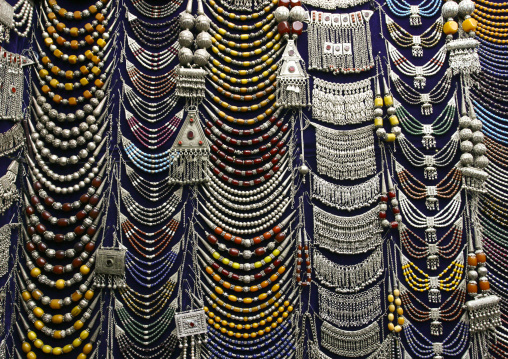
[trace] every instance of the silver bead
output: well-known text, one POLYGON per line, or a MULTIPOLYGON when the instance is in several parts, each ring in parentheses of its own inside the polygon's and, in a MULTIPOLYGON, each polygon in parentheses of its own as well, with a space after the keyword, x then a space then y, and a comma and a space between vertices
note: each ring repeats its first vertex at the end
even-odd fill
POLYGON ((209 30, 210 26, 210 19, 205 15, 200 15, 196 18, 195 23, 196 29, 201 32, 205 32, 209 30))
POLYGON ((208 62, 210 55, 205 49, 199 49, 194 52, 193 60, 196 65, 201 66, 205 66, 208 62))
POLYGON ((184 12, 180 15, 179 22, 180 26, 184 29, 192 29, 194 26, 194 18, 191 14, 184 12))
POLYGON ((193 59, 193 51, 186 47, 183 47, 179 50, 178 55, 178 56, 180 64, 185 66, 186 65, 190 64, 193 59))
POLYGON ((468 140, 460 142, 460 146, 461 152, 471 152, 473 148, 473 143, 470 141, 468 140))
POLYGON ((482 155, 475 159, 474 164, 476 168, 483 169, 487 167, 489 163, 489 159, 486 156, 482 155))
POLYGON ((475 3, 471 0, 461 0, 458 6, 458 13, 460 17, 464 18, 472 14, 475 8, 475 3))
POLYGON ((487 150, 486 146, 482 143, 478 143, 474 145, 472 153, 477 156, 485 154, 487 150))
POLYGON ((202 32, 198 34, 196 38, 196 43, 199 48, 207 49, 208 48, 212 45, 212 41, 211 36, 208 32, 202 32))
POLYGON ((290 20, 294 22, 295 21, 303 21, 306 19, 307 13, 303 7, 301 6, 295 6, 291 8, 289 15, 290 20))
POLYGON ((276 21, 279 22, 286 21, 290 18, 289 17, 290 12, 288 8, 283 6, 279 6, 275 11, 274 16, 276 21))
POLYGON ((475 131, 472 135, 472 139, 473 143, 482 143, 484 140, 484 134, 480 131, 475 131))
POLYGON ((442 7, 441 11, 442 13, 442 17, 445 19, 453 18, 457 16, 459 9, 459 5, 453 1, 449 0, 445 2, 445 3, 442 7))
POLYGON ((471 126, 471 122, 472 122, 471 118, 469 116, 465 115, 465 116, 460 117, 459 122, 459 126, 462 130, 462 128, 467 128, 471 126))
POLYGON ((461 141, 467 140, 471 139, 472 135, 473 135, 471 130, 468 128, 462 128, 464 129, 460 130, 459 135, 461 141))
POLYGON ((465 166, 469 166, 473 164, 474 159, 472 154, 470 153, 465 153, 461 155, 460 160, 461 164, 465 166))

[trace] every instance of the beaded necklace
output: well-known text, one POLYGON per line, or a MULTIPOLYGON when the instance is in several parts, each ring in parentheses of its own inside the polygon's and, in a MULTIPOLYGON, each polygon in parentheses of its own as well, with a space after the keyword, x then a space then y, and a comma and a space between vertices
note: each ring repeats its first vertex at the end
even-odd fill
POLYGON ((340 356, 355 357, 362 357, 375 351, 380 345, 380 327, 378 322, 376 321, 372 323, 368 326, 358 330, 349 331, 337 328, 333 326, 328 322, 324 321, 321 327, 321 344, 324 348, 333 353, 340 356))
POLYGON ((231 49, 231 46, 222 44, 216 39, 212 37, 212 44, 211 49, 215 54, 224 53, 224 52, 228 55, 235 57, 239 57, 246 58, 264 54, 262 53, 272 48, 277 51, 280 48, 282 40, 280 34, 277 34, 274 39, 269 42, 261 47, 254 50, 244 52, 233 49, 231 49))
POLYGON ((404 56, 390 43, 388 43, 388 52, 393 65, 403 74, 410 77, 413 77, 414 87, 418 89, 423 89, 426 84, 426 78, 435 75, 442 69, 445 61, 447 52, 444 45, 427 63, 422 66, 416 66, 413 64, 404 56))
POLYGON ((373 283, 383 274, 384 270, 383 263, 384 263, 382 246, 378 246, 366 259, 359 263, 351 265, 344 265, 338 264, 330 260, 319 251, 314 248, 314 270, 319 281, 328 287, 334 288, 337 293, 356 293, 373 283))
POLYGON ((441 302, 441 291, 454 291, 462 281, 464 270, 464 257, 462 252, 440 273, 436 276, 430 276, 422 270, 411 261, 400 251, 401 266, 405 280, 412 289, 419 292, 428 291, 428 295, 430 303, 437 303, 441 302), (416 273, 417 272, 421 273, 424 277, 423 278, 419 277, 414 273, 412 267, 416 273), (448 277, 444 277, 449 270, 452 270, 448 277))
MULTIPOLYGON (((394 351, 393 336, 389 334, 384 340, 378 348, 371 354, 366 359, 390 359, 395 355, 394 351)), ((317 342, 309 341, 309 355, 310 359, 333 359, 333 358, 321 351, 317 342)), ((313 336, 317 339, 317 334, 313 336)))
POLYGON ((391 37, 396 44, 405 48, 412 47, 412 55, 415 57, 423 57, 423 48, 431 48, 437 45, 441 38, 442 33, 441 29, 443 25, 443 21, 442 17, 438 17, 434 24, 432 25, 420 35, 412 35, 395 22, 385 13, 385 22, 391 37))
POLYGON ((464 352, 468 344, 469 326, 462 317, 460 321, 442 342, 433 342, 424 336, 409 320, 404 327, 404 335, 412 351, 416 354, 418 358, 426 359, 439 357, 443 354, 447 356, 456 356, 464 352), (416 338, 416 332, 425 343, 416 338))
MULTIPOLYGON (((227 20, 223 10, 222 13, 223 17, 216 12, 212 6, 207 3, 205 3, 208 9, 217 22, 221 23, 225 25, 230 29, 238 31, 247 32, 251 32, 256 29, 261 28, 267 25, 271 27, 275 21, 273 13, 268 14, 265 18, 259 21, 252 25, 237 25, 234 23, 227 20)), ((240 17, 234 14, 230 14, 228 12, 227 17, 235 20, 239 19, 242 20, 240 17)), ((228 32, 222 35, 232 38, 231 37, 228 32)), ((252 33, 248 36, 252 37, 252 33)), ((270 10, 267 9, 266 13, 270 10)), ((220 8, 216 9, 219 10, 220 8)))
POLYGON ((252 355, 238 354, 236 347, 234 352, 223 349, 219 346, 215 345, 212 347, 207 347, 207 349, 204 349, 205 353, 209 350, 211 352, 208 356, 208 359, 219 359, 224 357, 226 354, 228 358, 243 359, 256 359, 261 357, 268 359, 272 359, 284 357, 292 357, 296 348, 294 339, 292 335, 286 335, 288 336, 287 340, 285 337, 276 343, 271 348, 252 355))
POLYGON ((442 257, 446 259, 450 259, 455 257, 461 248, 463 231, 462 218, 461 216, 453 225, 436 243, 429 243, 409 229, 406 225, 400 225, 399 230, 400 240, 403 248, 414 258, 420 259, 427 258, 427 269, 436 271, 439 266, 439 258, 442 257), (411 237, 412 237, 425 245, 424 247, 419 247, 411 237), (442 242, 449 237, 450 234, 452 237, 449 243, 442 245, 442 242))
POLYGON ((126 208, 129 214, 138 222, 148 226, 158 225, 168 219, 171 214, 176 210, 176 207, 182 198, 182 187, 175 191, 169 200, 157 207, 145 207, 136 202, 132 197, 129 192, 122 188, 121 189, 121 197, 126 208))
POLYGON ((152 345, 141 347, 131 341, 123 330, 117 325, 115 325, 115 338, 119 344, 120 351, 125 358, 132 359, 148 359, 167 358, 171 357, 178 343, 178 338, 176 335, 176 329, 171 332, 162 343, 156 345, 152 345))
POLYGON ((212 81, 216 82, 227 90, 231 90, 237 93, 250 93, 263 89, 267 86, 272 85, 276 79, 276 75, 274 73, 278 68, 279 59, 274 63, 274 58, 269 58, 262 64, 247 70, 238 70, 232 69, 228 66, 224 66, 215 60, 211 61, 207 65, 212 73, 210 77, 212 81), (234 84, 238 83, 243 85, 251 83, 255 83, 265 78, 268 78, 264 82, 260 82, 256 86, 244 87, 235 87, 230 85, 229 83, 234 84), (257 75, 250 78, 238 78, 230 76, 229 74, 240 76, 247 76, 263 71, 261 75, 257 75), (266 70, 265 70, 267 66, 271 66, 266 70))
POLYGON ((145 126, 136 119, 133 114, 129 112, 125 109, 125 117, 129 125, 129 127, 139 142, 149 149, 154 150, 161 147, 170 139, 177 129, 183 117, 183 110, 179 112, 162 126, 156 129, 152 129, 145 126))
POLYGON ((240 106, 232 105, 226 102, 221 100, 218 96, 214 96, 212 92, 206 89, 206 93, 209 95, 212 100, 223 108, 233 112, 249 112, 256 111, 271 104, 272 102, 272 107, 275 107, 276 103, 274 102, 276 94, 272 94, 268 95, 267 99, 263 100, 259 104, 255 104, 250 106, 240 106))
MULTIPOLYGON (((274 29, 269 29, 269 32, 265 31, 266 27, 263 27, 260 31, 266 33, 263 39, 258 40, 248 43, 238 43, 234 41, 224 39, 224 37, 220 34, 225 34, 229 32, 225 29, 218 27, 218 25, 212 22, 210 27, 209 32, 212 36, 215 44, 217 40, 221 44, 230 48, 241 49, 248 49, 254 47, 262 46, 266 46, 264 44, 273 38, 277 42, 281 37, 280 33, 275 33, 274 29)), ((247 40, 251 38, 250 34, 243 35, 239 35, 235 36, 235 39, 242 40, 247 40)), ((258 35, 254 35, 252 38, 256 38, 258 35)))
POLYGON ((149 181, 140 176, 140 175, 129 166, 125 162, 125 170, 128 177, 131 183, 138 193, 148 200, 152 202, 156 202, 166 197, 168 194, 173 193, 174 186, 168 185, 168 180, 167 178, 160 181, 149 181))
POLYGON ((147 75, 136 68, 134 64, 127 60, 126 61, 126 69, 131 81, 139 92, 147 97, 154 98, 157 98, 167 94, 175 85, 176 71, 173 69, 162 75, 147 75))
POLYGON ((401 79, 395 72, 391 71, 390 73, 390 77, 397 91, 404 101, 412 105, 416 105, 421 104, 421 109, 422 115, 429 115, 433 113, 433 109, 432 104, 440 103, 445 100, 451 88, 453 74, 451 70, 447 70, 444 76, 439 81, 434 88, 427 93, 420 93, 412 88, 403 81, 401 79))
MULTIPOLYGON (((213 88, 219 93, 224 96, 237 101, 251 101, 262 98, 274 92, 277 86, 276 82, 271 83, 270 84, 268 80, 262 83, 267 85, 266 89, 264 89, 252 95, 243 95, 235 94, 216 84, 212 80, 208 79, 213 88)), ((220 101, 218 96, 212 96, 213 100, 225 107, 226 107, 227 103, 220 101)), ((262 105, 248 107, 240 107, 240 109, 245 109, 248 111, 252 109, 258 109, 258 106, 262 108, 262 105)), ((269 77, 274 78, 277 76, 273 74, 269 77)), ((234 88, 237 89, 242 93, 242 88, 234 88)), ((227 108, 232 109, 232 105, 227 108)), ((238 112, 238 109, 234 110, 238 112)), ((266 101, 261 102, 265 103, 266 101)), ((273 97, 269 99, 273 99, 273 97)))
POLYGON ((127 285, 125 289, 123 288, 119 291, 123 301, 131 311, 134 314, 139 317, 146 319, 151 319, 156 316, 158 317, 160 312, 164 309, 169 301, 173 291, 178 282, 178 272, 175 272, 169 279, 160 289, 160 293, 156 292, 151 295, 143 295, 135 291, 127 285), (161 294, 162 299, 157 297, 150 301, 146 301, 147 297, 161 294), (144 299, 138 299, 137 297, 140 297, 144 299))
POLYGON ((173 153, 171 149, 170 149, 158 154, 150 154, 142 151, 129 140, 122 135, 122 143, 127 156, 137 168, 145 172, 153 174, 162 172, 168 170, 170 166, 178 155, 173 153))
POLYGON ((399 135, 397 138, 405 158, 409 161, 412 166, 417 167, 425 167, 424 172, 424 177, 433 180, 437 179, 437 167, 444 167, 449 165, 456 156, 459 140, 459 133, 458 131, 453 134, 451 138, 443 148, 433 155, 426 155, 416 147, 406 138, 404 134, 399 135))
POLYGON ((411 5, 405 0, 389 0, 387 3, 390 10, 397 16, 401 17, 405 17, 409 16, 410 26, 422 26, 421 19, 422 16, 427 18, 435 16, 440 9, 440 4, 438 1, 432 0, 429 1, 425 0, 417 5, 411 5))
POLYGON ((422 144, 427 149, 435 148, 436 146, 435 136, 441 136, 447 133, 453 124, 456 111, 456 103, 455 96, 453 96, 442 111, 430 125, 424 124, 419 120, 410 114, 401 103, 395 100, 394 106, 396 110, 396 114, 405 131, 414 136, 422 136, 422 144))
POLYGON ((171 112, 177 102, 177 97, 173 94, 168 96, 162 100, 158 102, 153 103, 145 101, 140 97, 135 94, 132 88, 128 86, 124 83, 123 88, 128 102, 131 107, 136 114, 144 121, 151 123, 156 123, 160 121, 165 119, 165 115, 171 112))
MULTIPOLYGON (((31 2, 27 0, 19 0, 13 7, 13 29, 19 37, 27 37, 28 33, 32 29, 33 15, 33 6, 31 2), (23 32, 19 27, 24 27, 25 29, 23 32), (19 12, 15 12, 18 10, 19 8, 19 12)), ((7 31, 5 35, 5 40, 8 44, 9 40, 9 32, 7 31)))
POLYGON ((144 0, 131 0, 132 5, 139 11, 142 15, 152 19, 160 19, 171 15, 182 5, 183 1, 177 0, 172 0, 166 4, 160 5, 153 5, 149 3, 144 0))
POLYGON ((126 12, 126 17, 136 37, 144 44, 151 47, 158 48, 167 46, 171 40, 175 38, 178 28, 178 17, 175 17, 165 22, 159 23, 153 23, 141 20, 130 12, 127 7, 126 12), (148 30, 149 27, 162 28, 164 30, 156 31, 148 30))
POLYGON ((126 34, 126 41, 131 52, 141 65, 150 70, 155 71, 163 69, 169 66, 176 56, 180 47, 180 46, 177 40, 168 48, 160 52, 156 53, 150 52, 139 45, 136 41, 126 34))
POLYGON ((417 200, 425 198, 425 203, 428 210, 439 210, 439 198, 449 199, 455 196, 461 188, 462 178, 462 172, 455 166, 436 186, 427 186, 416 178, 406 169, 395 160, 395 167, 400 184, 404 190, 405 194, 411 198, 417 200))

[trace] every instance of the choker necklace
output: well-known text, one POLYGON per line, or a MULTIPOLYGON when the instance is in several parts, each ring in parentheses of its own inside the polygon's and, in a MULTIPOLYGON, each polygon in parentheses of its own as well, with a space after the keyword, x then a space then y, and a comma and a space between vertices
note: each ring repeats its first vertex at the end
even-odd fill
POLYGON ((334 130, 312 122, 310 123, 316 128, 316 148, 317 172, 338 180, 357 179, 373 175, 376 173, 376 164, 374 150, 374 125, 370 125, 351 130, 334 130))
POLYGON ((420 292, 428 291, 428 298, 430 303, 437 303, 441 302, 441 291, 454 291, 462 283, 462 276, 464 272, 464 258, 462 250, 458 255, 443 271, 436 276, 430 276, 424 272, 410 260, 400 251, 401 268, 402 268, 404 277, 409 286, 414 290, 420 292), (421 273, 425 278, 418 277, 415 272, 421 273), (452 270, 448 277, 444 277, 449 270, 452 270))
POLYGON ((438 152, 433 155, 426 155, 409 141, 404 134, 400 134, 397 139, 405 158, 406 158, 413 167, 425 167, 424 171, 424 175, 426 179, 434 180, 437 179, 437 167, 446 167, 453 161, 457 152, 460 137, 458 131, 456 131, 446 145, 438 152))
POLYGON ((382 233, 382 228, 379 222, 379 208, 377 206, 361 214, 353 216, 338 216, 327 212, 314 205, 313 210, 315 244, 321 248, 324 248, 334 253, 345 254, 351 254, 365 253, 379 246, 383 242, 382 233))
POLYGON ((443 20, 441 16, 439 16, 435 23, 432 25, 420 35, 412 35, 395 22, 389 16, 385 14, 386 25, 392 39, 400 46, 405 48, 412 47, 412 55, 415 57, 423 57, 423 48, 432 48, 438 44, 442 35, 443 20))
POLYGON ((415 106, 421 103, 421 111, 422 115, 429 115, 433 113, 433 108, 432 104, 438 104, 445 100, 451 88, 453 74, 451 70, 448 69, 445 74, 434 87, 427 93, 421 93, 415 90, 403 81, 401 79, 395 72, 391 71, 390 73, 390 77, 398 93, 405 102, 415 106))
POLYGON ((311 11, 309 26, 308 30, 309 34, 308 38, 309 70, 315 70, 331 72, 335 75, 342 73, 347 74, 354 73, 358 73, 371 70, 374 66, 374 58, 372 52, 370 21, 373 11, 365 10, 351 13, 333 14, 314 11, 311 11))
POLYGON ((169 70, 166 74, 154 76, 143 73, 138 69, 130 61, 126 60, 126 70, 131 81, 139 93, 149 98, 159 98, 168 94, 172 90, 176 83, 176 73, 175 69, 169 70))
POLYGON ((351 357, 362 357, 375 351, 380 345, 380 334, 381 330, 378 322, 376 321, 364 328, 358 330, 350 331, 337 328, 325 321, 324 320, 321 329, 321 344, 324 348, 333 353, 340 356, 351 357))
POLYGON ((438 240, 434 243, 429 243, 409 229, 408 227, 403 224, 399 227, 400 240, 403 247, 413 258, 421 259, 426 258, 427 265, 427 269, 432 270, 437 270, 439 266, 440 258, 450 259, 456 256, 461 247, 463 230, 462 217, 460 217, 446 233, 438 240), (411 237, 412 237, 420 243, 424 244, 424 247, 419 247, 411 237), (448 239, 449 235, 452 237, 446 245, 441 243, 446 239, 448 239))
POLYGON ((348 293, 357 293, 369 285, 373 283, 384 273, 383 258, 383 246, 378 246, 366 259, 359 263, 352 265, 340 265, 330 260, 314 248, 314 270, 319 281, 328 287, 334 288, 337 293, 345 294, 348 293))
POLYGON ((182 201, 182 186, 172 194, 171 198, 166 201, 158 207, 145 207, 141 205, 134 200, 129 192, 122 188, 121 189, 121 196, 124 205, 131 216, 138 222, 148 226, 153 226, 158 225, 167 220, 176 209, 177 205, 182 201))
POLYGON ((139 142, 149 149, 154 150, 161 147, 170 139, 177 129, 183 117, 183 110, 180 111, 162 126, 156 129, 152 129, 145 126, 136 119, 133 114, 132 114, 125 109, 125 117, 129 125, 129 127, 139 142))
MULTIPOLYGON (((13 15, 12 28, 16 33, 20 37, 27 37, 28 33, 32 28, 33 16, 33 7, 32 3, 28 0, 19 0, 16 4, 12 6, 13 15), (19 27, 24 27, 25 29, 23 32, 19 27)), ((10 40, 10 28, 0 25, 0 44, 4 39, 7 44, 10 40)))
POLYGON ((430 328, 431 335, 438 336, 443 335, 442 321, 447 322, 453 322, 463 315, 466 296, 465 286, 465 282, 463 281, 445 302, 444 302, 437 308, 431 308, 423 302, 403 285, 401 285, 400 297, 405 308, 412 320, 419 322, 431 321, 430 328), (413 304, 411 300, 412 299, 417 302, 419 306, 424 308, 425 310, 420 309, 413 304))
POLYGON ((365 182, 350 186, 344 186, 329 182, 320 177, 316 173, 312 173, 311 176, 311 199, 317 199, 324 204, 330 207, 334 207, 340 210, 345 210, 350 211, 371 205, 373 203, 378 199, 381 192, 380 183, 380 175, 379 173, 365 182))
POLYGON ((401 17, 405 17, 409 16, 410 26, 422 26, 421 18, 422 16, 428 18, 435 16, 440 9, 440 1, 431 0, 427 2, 427 0, 422 1, 419 5, 411 5, 405 0, 388 0, 387 3, 390 10, 397 16, 401 17))
POLYGON ((395 163, 395 168, 401 187, 403 188, 406 195, 413 199, 418 200, 426 198, 425 204, 427 209, 432 210, 439 210, 439 198, 449 199, 455 196, 462 186, 462 172, 455 166, 436 186, 427 186, 416 178, 407 170, 394 159, 395 163))
POLYGON ((422 136, 422 143, 426 150, 427 149, 436 148, 436 143, 435 136, 441 136, 447 133, 453 124, 455 115, 457 110, 456 105, 455 95, 454 95, 443 110, 430 125, 424 124, 421 121, 410 114, 401 103, 395 100, 394 106, 396 110, 396 114, 405 131, 414 136, 422 136))
POLYGON ((139 62, 141 65, 150 70, 155 71, 163 69, 170 65, 176 56, 180 47, 178 40, 170 47, 160 52, 156 53, 150 52, 139 45, 136 41, 126 34, 127 43, 130 50, 134 56, 139 62))
POLYGON ((371 323, 373 319, 380 317, 382 313, 381 308, 381 301, 380 286, 376 285, 369 289, 358 293, 348 294, 338 294, 318 285, 318 292, 319 314, 320 318, 341 327, 358 327, 371 323))
POLYGON ((403 74, 410 77, 413 77, 414 87, 418 89, 423 89, 426 84, 426 78, 437 74, 443 66, 446 58, 446 47, 444 46, 425 64, 422 66, 416 66, 413 64, 404 56, 390 43, 388 43, 388 51, 391 60, 396 68, 403 74))
POLYGON ((165 22, 159 23, 154 23, 143 21, 131 13, 127 7, 126 12, 126 17, 136 37, 145 45, 155 48, 159 48, 167 46, 176 36, 179 26, 178 21, 178 17, 175 17, 165 22), (162 28, 164 30, 156 31, 151 31, 146 28, 151 28, 149 27, 162 28))
POLYGON ((344 125, 359 124, 370 120, 373 110, 373 93, 370 79, 363 80, 356 82, 340 84, 342 83, 329 82, 315 77, 312 93, 312 118, 318 120, 336 125, 344 125))

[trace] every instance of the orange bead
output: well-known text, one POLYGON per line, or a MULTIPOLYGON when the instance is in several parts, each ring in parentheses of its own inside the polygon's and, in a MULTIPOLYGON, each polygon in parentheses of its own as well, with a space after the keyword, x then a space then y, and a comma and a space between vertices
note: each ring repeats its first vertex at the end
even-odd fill
POLYGON ((90 13, 95 14, 97 11, 97 7, 95 5, 91 5, 89 8, 90 13))
POLYGON ((74 37, 77 37, 79 34, 79 29, 76 27, 72 27, 70 30, 70 35, 74 37))
POLYGON ((484 291, 489 290, 490 288, 490 284, 488 280, 480 280, 480 281, 479 285, 481 290, 484 291))
POLYGON ((60 8, 58 12, 61 17, 64 17, 67 12, 67 10, 63 8, 60 8))
POLYGON ((93 32, 94 30, 93 26, 89 23, 88 23, 84 25, 85 30, 88 32, 93 32))
POLYGON ((56 14, 53 12, 51 12, 47 14, 48 19, 52 21, 55 19, 56 19, 56 14))
POLYGON ((59 36, 56 40, 57 43, 62 46, 65 42, 66 41, 65 38, 64 38, 61 36, 59 36))
POLYGON ((68 99, 69 103, 69 105, 74 106, 78 105, 77 104, 77 99, 74 97, 72 97, 68 99))
POLYGON ((76 20, 80 20, 82 17, 81 11, 75 11, 74 13, 74 17, 76 20))
POLYGON ((71 40, 71 48, 75 50, 79 49, 79 42, 76 40, 71 40))
POLYGON ((51 35, 53 35, 56 31, 55 27, 53 26, 51 26, 47 28, 47 32, 51 35))
POLYGON ((88 42, 86 43, 90 45, 94 43, 94 40, 92 36, 91 35, 87 35, 85 38, 85 41, 88 42))
POLYGON ((63 98, 59 95, 57 94, 53 97, 53 101, 56 103, 60 103, 62 99, 63 98))
POLYGON ((474 18, 469 18, 465 20, 464 20, 462 24, 463 29, 466 33, 471 31, 475 31, 477 27, 478 23, 474 18))
POLYGON ((52 299, 50 302, 50 307, 53 309, 61 309, 61 301, 58 299, 52 299))
POLYGON ((48 85, 44 85, 41 89, 43 93, 47 93, 46 94, 51 91, 50 90, 50 89, 48 85))
POLYGON ((486 261, 486 256, 484 252, 479 252, 477 253, 476 254, 476 258, 479 264, 480 263, 485 263, 486 261))
POLYGON ((467 258, 468 264, 469 266, 476 267, 478 262, 477 257, 475 254, 472 254, 468 255, 468 260, 467 258))
POLYGON ((59 22, 56 26, 56 28, 59 32, 63 31, 64 28, 65 30, 66 26, 65 24, 60 22, 60 24, 59 22))
POLYGON ((467 286, 467 292, 471 294, 472 293, 477 293, 478 291, 478 287, 476 283, 468 283, 467 286))
POLYGON ((449 21, 445 23, 443 27, 443 32, 447 35, 451 35, 455 34, 458 30, 458 26, 457 22, 453 21, 449 21))
POLYGON ((93 97, 93 94, 88 90, 87 90, 83 92, 83 96, 87 99, 89 99, 93 97))
POLYGON ((97 21, 102 22, 103 22, 105 18, 103 14, 101 13, 97 13, 95 17, 97 21))

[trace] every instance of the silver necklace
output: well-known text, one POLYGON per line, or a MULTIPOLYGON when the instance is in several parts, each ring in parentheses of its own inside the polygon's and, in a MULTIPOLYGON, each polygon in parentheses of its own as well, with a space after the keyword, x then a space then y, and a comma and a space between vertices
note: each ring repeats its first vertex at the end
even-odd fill
POLYGON ((321 344, 324 348, 337 355, 349 357, 361 357, 371 353, 377 349, 381 345, 380 338, 381 329, 377 320, 363 329, 351 331, 339 329, 324 321, 321 327, 321 344))

